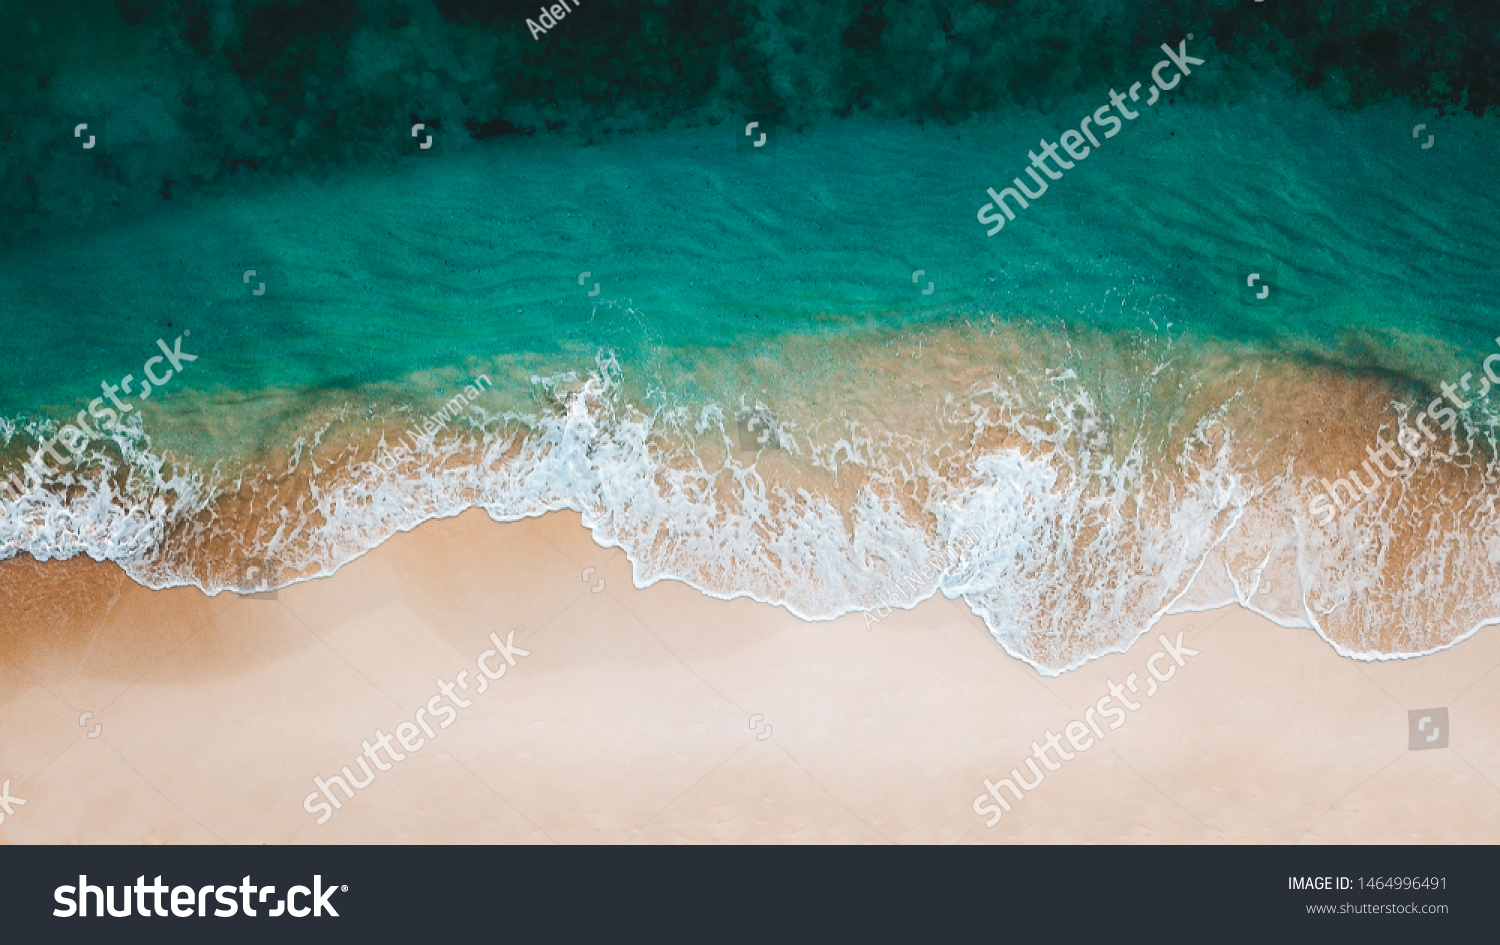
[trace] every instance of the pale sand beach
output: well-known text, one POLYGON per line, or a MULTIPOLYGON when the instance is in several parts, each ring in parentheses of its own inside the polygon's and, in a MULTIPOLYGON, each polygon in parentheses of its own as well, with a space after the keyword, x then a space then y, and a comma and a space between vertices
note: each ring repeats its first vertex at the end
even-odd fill
POLYGON ((629 842, 852 843, 1413 843, 1500 842, 1500 633, 1491 628, 1432 656, 1375 663, 1347 660, 1311 631, 1284 629, 1238 608, 1168 618, 1128 650, 1051 679, 1006 654, 962 603, 938 597, 872 624, 859 614, 814 624, 753 600, 717 601, 675 581, 636 590, 623 552, 596 546, 574 512, 503 525, 475 510, 398 535, 330 577, 284 588, 272 599, 141 589, 112 564, 13 559, 0 564, 0 769, 19 805, 0 824, 0 843, 612 843, 629 842), (1183 643, 1196 651, 1119 729, 1060 766, 990 829, 972 807, 985 778, 999 779, 1121 682, 1189 624, 1183 643), (392 732, 466 669, 511 632, 527 652, 481 695, 471 688, 452 725, 376 777, 321 825, 303 806, 317 776, 335 776, 379 730, 392 732), (1408 710, 1446 707, 1451 728, 1448 748, 1408 750, 1408 710))

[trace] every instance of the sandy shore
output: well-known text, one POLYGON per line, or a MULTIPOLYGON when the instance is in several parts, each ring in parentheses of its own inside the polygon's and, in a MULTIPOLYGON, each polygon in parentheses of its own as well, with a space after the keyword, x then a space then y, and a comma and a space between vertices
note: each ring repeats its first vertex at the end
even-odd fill
POLYGON ((18 804, 0 825, 0 843, 639 842, 1500 842, 1500 634, 1491 629, 1435 656, 1373 664, 1343 659, 1311 632, 1284 630, 1239 609, 1172 618, 1133 648, 1053 680, 1004 654, 962 603, 938 598, 870 625, 859 615, 812 625, 754 601, 717 602, 675 582, 636 590, 623 552, 598 548, 572 513, 501 526, 475 511, 401 535, 329 578, 284 589, 271 599, 140 589, 109 564, 15 560, 0 565, 0 770, 18 804), (1183 643, 1196 651, 1116 730, 1066 761, 990 829, 972 808, 986 778, 1000 779, 1132 673, 1146 680, 1148 659, 1188 624, 1183 643), (303 800, 347 764, 358 778, 361 744, 412 720, 402 761, 377 751, 374 780, 319 824, 303 800), (1408 750, 1408 710, 1446 707, 1452 727, 1449 748, 1408 750), (444 728, 445 710, 416 718, 464 670, 463 707, 444 728), (492 650, 514 630, 513 667, 492 650), (478 691, 478 660, 503 675, 478 691))

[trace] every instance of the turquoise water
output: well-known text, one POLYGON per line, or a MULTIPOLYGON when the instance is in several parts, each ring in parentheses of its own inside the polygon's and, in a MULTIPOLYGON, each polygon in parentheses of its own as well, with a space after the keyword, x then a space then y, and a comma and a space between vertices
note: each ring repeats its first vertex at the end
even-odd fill
MULTIPOLYGON (((216 198, 186 194, 146 216, 111 212, 104 191, 76 199, 97 209, 86 225, 9 245, 0 257, 0 318, 8 329, 0 417, 13 453, 34 443, 179 334, 196 360, 144 409, 134 452, 105 453, 71 492, 31 498, 0 523, 0 553, 110 558, 145 584, 234 588, 241 558, 275 558, 285 581, 330 572, 400 530, 477 505, 501 520, 575 507, 601 542, 627 548, 640 584, 677 577, 720 597, 755 596, 817 619, 942 593, 965 598, 1006 648, 1050 672, 1126 644, 1170 607, 1205 606, 1244 596, 1224 582, 1187 594, 1232 532, 1259 561, 1300 521, 1303 479, 1257 481, 1243 464, 1247 443, 1210 451, 1212 416, 1180 392, 1217 382, 1191 372, 1232 351, 1305 367, 1361 372, 1419 391, 1474 369, 1500 332, 1495 120, 1424 115, 1395 103, 1341 113, 1311 95, 1255 94, 1228 106, 1195 105, 1189 85, 1127 125, 992 238, 976 218, 989 187, 1007 187, 1042 138, 1052 140, 1106 100, 1103 94, 1058 103, 1045 115, 941 125, 853 116, 778 129, 769 153, 745 153, 738 124, 615 135, 454 140, 385 168, 330 170, 323 179, 257 179, 216 198), (345 446, 411 425, 484 371, 497 390, 428 455, 383 472, 345 446), (788 439, 773 456, 735 455, 735 426, 750 410, 778 418, 788 439), (989 543, 897 600, 890 593, 977 525, 989 543), (1063 352, 1019 369, 981 341, 1009 332, 1063 352), (1047 459, 984 439, 995 428, 1053 450, 1047 459), (287 480, 311 497, 294 511, 268 487, 287 480), (1144 413, 1174 418, 1171 441, 1152 440, 1144 413), (1251 271, 1274 288, 1263 302, 1241 287, 1251 271), (1283 497, 1258 520, 1246 510, 1272 492, 1283 497), (1421 122, 1437 137, 1427 150, 1410 133, 1421 122), (796 479, 814 471, 833 484, 822 491, 796 479), (1136 360, 1102 357, 1114 340, 1136 360), (241 518, 212 514, 232 498, 241 518)), ((1274 604, 1278 620, 1316 628, 1354 654, 1380 655, 1380 626, 1414 616, 1410 595, 1339 630, 1336 603, 1380 574, 1363 559, 1373 524, 1357 514, 1317 548, 1298 546, 1304 584, 1274 604)), ((1489 618, 1493 564, 1481 556, 1455 589, 1457 612, 1417 615, 1435 628, 1406 649, 1441 646, 1489 618)), ((1438 544, 1488 541, 1473 515, 1438 544)))
POLYGON ((1150 318, 1181 331, 1407 372, 1432 382, 1488 344, 1496 324, 1497 183, 1494 121, 1426 118, 1437 147, 1422 151, 1409 132, 1424 117, 1394 106, 1341 115, 1310 99, 1267 98, 1224 111, 1195 108, 1183 98, 1131 122, 994 238, 974 219, 988 186, 1003 187, 1026 163, 1026 151, 1095 104, 1091 98, 1024 122, 943 127, 850 118, 779 134, 773 154, 742 154, 727 126, 606 138, 584 148, 542 138, 505 140, 414 157, 390 172, 337 171, 322 181, 269 182, 220 199, 172 204, 150 218, 56 234, 7 249, 0 270, 0 315, 10 332, 1 412, 8 416, 73 402, 165 337, 190 327, 201 358, 191 381, 199 389, 348 388, 509 351, 551 359, 572 346, 735 345, 774 333, 908 325, 991 314, 1052 324, 1079 320, 1115 332, 1150 330, 1150 318), (1242 305, 1238 279, 1268 262, 1280 275, 1275 305, 1242 305), (1431 340, 1435 352, 1424 360, 1390 339, 1392 330, 1431 340), (241 280, 247 268, 269 287, 258 299, 241 280), (576 282, 584 270, 602 287, 593 300, 576 282))

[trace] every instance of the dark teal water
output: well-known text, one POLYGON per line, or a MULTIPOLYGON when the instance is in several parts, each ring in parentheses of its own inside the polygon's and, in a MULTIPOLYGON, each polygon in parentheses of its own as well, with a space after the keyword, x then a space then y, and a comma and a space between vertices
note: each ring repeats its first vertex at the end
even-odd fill
POLYGON ((390 172, 334 172, 325 180, 265 184, 221 199, 175 204, 148 219, 54 235, 7 249, 0 267, 0 318, 8 329, 1 413, 12 418, 72 402, 184 327, 204 356, 193 368, 192 385, 207 390, 350 388, 507 352, 555 363, 599 344, 627 353, 642 346, 739 345, 773 333, 856 329, 988 316, 1134 332, 1157 326, 1437 380, 1484 348, 1496 332, 1500 194, 1494 121, 1425 118, 1437 144, 1423 151, 1410 132, 1423 117, 1396 106, 1340 115, 1312 99, 1270 97, 1225 110, 1192 107, 1186 94, 1127 125, 994 238, 974 219, 988 186, 1003 187, 1027 164, 1026 152, 1096 105, 1091 98, 1024 122, 938 127, 852 118, 778 134, 772 154, 742 154, 728 127, 642 134, 575 147, 544 139, 510 140, 414 157, 390 172), (1261 267, 1274 270, 1280 283, 1266 305, 1244 304, 1239 281, 1261 267), (269 287, 260 298, 241 279, 249 268, 269 287))

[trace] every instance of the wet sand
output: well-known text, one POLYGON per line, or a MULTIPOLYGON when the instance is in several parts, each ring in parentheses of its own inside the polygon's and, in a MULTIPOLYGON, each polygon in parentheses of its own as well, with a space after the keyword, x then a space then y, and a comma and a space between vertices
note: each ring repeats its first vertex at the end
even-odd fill
POLYGON ((1500 634, 1490 629, 1433 656, 1371 664, 1343 658, 1313 632, 1283 629, 1238 608, 1169 618, 1129 650, 1051 679, 1005 654, 961 602, 937 598, 874 623, 857 614, 813 624, 758 602, 713 600, 675 581, 636 590, 623 552, 597 547, 572 512, 502 526, 475 510, 401 534, 330 577, 283 589, 272 599, 141 589, 111 564, 17 560, 0 563, 0 761, 19 805, 0 825, 0 843, 641 842, 1500 842, 1500 634), (1190 623, 1183 642, 1197 651, 1117 731, 1065 763, 990 829, 972 808, 986 778, 999 779, 1133 672, 1144 680, 1148 658, 1190 623), (409 720, 463 670, 473 687, 477 660, 513 630, 524 655, 481 695, 470 689, 452 724, 384 770, 321 825, 302 805, 315 783, 355 764, 362 743, 409 720), (1408 709, 1447 708, 1453 732, 1447 749, 1408 750, 1408 709))
MULTIPOLYGON (((1207 338, 1124 338, 1079 325, 1062 332, 984 321, 918 330, 851 331, 835 337, 782 335, 755 349, 660 349, 608 383, 585 372, 542 385, 514 357, 346 396, 325 392, 301 415, 286 395, 260 397, 245 411, 239 397, 205 398, 169 424, 152 419, 153 447, 174 458, 187 445, 258 444, 171 468, 191 486, 127 489, 118 474, 108 497, 88 502, 82 485, 53 486, 52 504, 30 507, 8 540, 42 555, 88 549, 119 560, 139 553, 131 573, 144 584, 247 588, 250 567, 288 579, 335 570, 390 533, 473 506, 507 519, 560 505, 584 511, 645 566, 722 595, 748 591, 815 618, 878 602, 897 578, 882 553, 903 554, 916 532, 938 558, 944 515, 973 507, 987 485, 985 463, 997 456, 1045 466, 1054 481, 1035 486, 1020 507, 990 512, 1039 554, 990 560, 987 607, 995 624, 1021 628, 1012 651, 1054 671, 1118 646, 1182 592, 1202 554, 1245 588, 1261 567, 1276 592, 1262 609, 1284 624, 1312 622, 1348 653, 1421 653, 1447 646, 1496 614, 1493 587, 1500 572, 1500 521, 1491 508, 1500 471, 1481 442, 1473 455, 1437 459, 1446 439, 1400 477, 1372 479, 1368 452, 1394 435, 1399 403, 1420 400, 1410 385, 1207 338), (443 401, 431 391, 481 371, 500 382, 431 443, 383 467, 374 462, 443 401), (1333 523, 1313 523, 1323 483, 1358 477, 1362 465, 1375 490, 1333 523), (887 529, 870 554, 844 541, 860 522, 873 529, 870 503, 880 503, 909 533, 887 529), (747 452, 740 423, 760 409, 788 436, 778 448, 747 452), (174 507, 156 536, 123 519, 126 504, 153 509, 158 498, 174 507), (650 399, 652 379, 694 377, 664 401, 650 399), (1243 500, 1248 512, 1216 550, 1199 541, 1229 530, 1243 500), (824 542, 800 561, 785 551, 810 537, 824 542), (540 411, 524 423, 507 413, 526 404, 540 411), (1095 606, 1100 587, 1120 596, 1105 609, 1095 606), (754 522, 738 536, 723 528, 730 519, 754 522), (121 533, 137 542, 127 549, 106 540, 121 533), (815 518, 821 502, 843 519, 815 518), (702 520, 720 530, 706 541, 702 520)), ((1217 605, 1236 598, 1221 592, 1203 599, 1217 605)))

